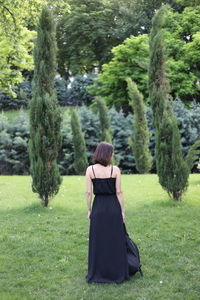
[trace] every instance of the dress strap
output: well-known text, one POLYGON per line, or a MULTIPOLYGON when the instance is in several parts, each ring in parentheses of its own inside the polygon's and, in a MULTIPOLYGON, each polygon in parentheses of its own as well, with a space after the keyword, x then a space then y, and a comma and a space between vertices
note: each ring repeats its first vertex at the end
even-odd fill
POLYGON ((112 177, 113 169, 113 164, 111 168, 111 173, 110 177, 112 177))
POLYGON ((95 179, 96 178, 93 167, 93 166, 92 164, 92 168, 95 179))

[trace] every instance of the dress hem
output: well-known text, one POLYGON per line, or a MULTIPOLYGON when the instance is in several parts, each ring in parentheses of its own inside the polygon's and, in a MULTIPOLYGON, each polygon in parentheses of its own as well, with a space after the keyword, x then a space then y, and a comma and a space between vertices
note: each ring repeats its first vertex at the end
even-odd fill
POLYGON ((119 284, 124 282, 130 280, 130 277, 129 277, 127 278, 126 278, 122 280, 118 281, 113 281, 115 280, 111 281, 107 280, 108 281, 104 280, 87 280, 86 278, 86 282, 89 283, 114 283, 119 284))

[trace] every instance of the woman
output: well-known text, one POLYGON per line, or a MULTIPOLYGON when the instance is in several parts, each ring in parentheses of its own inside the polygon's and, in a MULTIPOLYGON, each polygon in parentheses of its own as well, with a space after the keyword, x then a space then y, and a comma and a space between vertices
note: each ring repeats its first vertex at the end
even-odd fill
POLYGON ((120 283, 131 278, 129 276, 123 222, 125 222, 124 202, 121 187, 121 178, 120 169, 116 166, 112 166, 111 162, 113 154, 113 146, 106 142, 101 142, 96 149, 93 157, 94 165, 88 167, 86 171, 86 194, 88 210, 88 219, 90 222, 88 259, 88 272, 86 276, 86 281, 89 283, 93 282, 110 283, 120 283), (94 200, 92 205, 92 187, 93 185, 94 200))

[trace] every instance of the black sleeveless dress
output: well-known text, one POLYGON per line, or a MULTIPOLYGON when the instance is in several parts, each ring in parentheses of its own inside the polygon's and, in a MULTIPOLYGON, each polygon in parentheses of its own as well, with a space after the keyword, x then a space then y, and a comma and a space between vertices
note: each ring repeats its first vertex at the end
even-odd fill
MULTIPOLYGON (((112 166, 110 178, 92 178, 93 186, 93 192, 95 195, 92 206, 92 209, 90 217, 89 242, 88 255, 88 271, 86 277, 86 281, 89 283, 93 282, 106 283, 121 283, 125 280, 129 280, 130 278, 128 268, 128 264, 125 240, 125 235, 123 225, 123 221, 120 204, 116 195, 116 187, 115 189, 116 178, 112 177, 113 166, 112 166)), ((95 175, 94 171, 93 169, 94 177, 95 175)))

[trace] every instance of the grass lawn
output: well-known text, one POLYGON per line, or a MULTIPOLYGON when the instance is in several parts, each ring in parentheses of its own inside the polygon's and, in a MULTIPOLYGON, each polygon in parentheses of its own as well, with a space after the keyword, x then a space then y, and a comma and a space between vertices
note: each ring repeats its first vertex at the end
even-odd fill
POLYGON ((0 223, 1 227, 0 236, 0 300, 44 299, 53 300, 140 300, 200 300, 200 270, 199 266, 200 238, 199 226, 200 216, 200 174, 190 175, 190 186, 181 203, 176 203, 169 199, 167 195, 160 187, 156 175, 122 175, 122 185, 125 197, 126 219, 126 225, 128 233, 139 246, 144 274, 142 279, 139 274, 122 284, 108 284, 86 283, 88 240, 89 224, 86 216, 87 210, 85 196, 85 179, 81 176, 74 176, 64 177, 62 186, 59 193, 50 204, 49 208, 42 208, 36 195, 31 192, 31 177, 19 176, 0 176, 0 223))
MULTIPOLYGON (((13 110, 3 111, 2 109, 1 113, 7 117, 9 122, 11 122, 15 120, 17 118, 20 111, 21 110, 13 110)), ((28 114, 28 110, 26 109, 22 110, 27 114, 28 114)))
MULTIPOLYGON (((12 122, 18 117, 20 110, 10 110, 6 111, 2 110, 1 112, 0 110, 0 113, 2 113, 7 117, 9 122, 12 122)), ((65 114, 67 113, 68 115, 68 113, 71 108, 70 106, 64 106, 66 107, 61 107, 61 113, 65 114)), ((23 109, 24 113, 28 115, 29 117, 29 109, 23 109)), ((76 107, 76 109, 79 109, 79 107, 76 107)))

